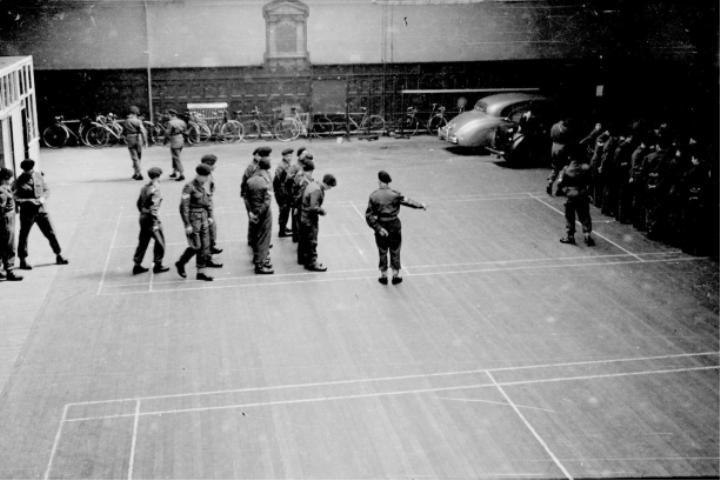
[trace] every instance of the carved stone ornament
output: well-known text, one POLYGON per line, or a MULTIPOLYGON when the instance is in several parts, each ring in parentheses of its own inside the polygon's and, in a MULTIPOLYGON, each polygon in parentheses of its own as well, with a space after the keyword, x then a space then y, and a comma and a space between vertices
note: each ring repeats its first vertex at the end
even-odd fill
POLYGON ((307 18, 309 14, 309 7, 298 0, 274 0, 263 6, 263 13, 266 23, 266 50, 264 58, 266 66, 272 69, 304 69, 309 68, 309 54, 307 50, 307 18))

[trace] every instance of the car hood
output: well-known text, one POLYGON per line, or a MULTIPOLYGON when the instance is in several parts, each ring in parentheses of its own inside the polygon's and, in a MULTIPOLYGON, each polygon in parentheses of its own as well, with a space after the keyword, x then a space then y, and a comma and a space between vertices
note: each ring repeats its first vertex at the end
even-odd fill
POLYGON ((502 119, 494 116, 488 115, 485 113, 473 110, 474 111, 465 112, 451 119, 448 123, 448 127, 449 127, 456 131, 467 126, 480 127, 502 123, 502 119))

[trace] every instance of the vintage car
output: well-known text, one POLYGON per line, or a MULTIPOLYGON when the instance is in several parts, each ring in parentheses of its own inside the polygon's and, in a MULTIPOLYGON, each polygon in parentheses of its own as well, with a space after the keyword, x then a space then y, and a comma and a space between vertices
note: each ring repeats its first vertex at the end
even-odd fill
POLYGON ((474 147, 495 148, 495 136, 498 131, 507 131, 518 125, 526 112, 547 111, 549 100, 542 95, 517 92, 489 95, 478 100, 472 110, 463 113, 450 120, 447 125, 438 131, 439 138, 461 147, 474 147))

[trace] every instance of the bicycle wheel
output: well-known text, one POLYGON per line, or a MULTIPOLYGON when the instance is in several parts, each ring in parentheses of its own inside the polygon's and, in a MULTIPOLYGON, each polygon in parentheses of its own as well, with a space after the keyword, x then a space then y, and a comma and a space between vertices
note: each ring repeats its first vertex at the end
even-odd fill
POLYGON ((401 124, 402 133, 410 135, 416 135, 418 131, 419 127, 419 122, 416 118, 412 117, 405 117, 401 124))
POLYGON ((212 137, 212 132, 209 126, 205 124, 198 124, 197 127, 198 127, 199 141, 203 143, 209 142, 212 137))
POLYGON ((385 120, 381 116, 377 115, 371 115, 362 122, 362 128, 368 132, 377 133, 383 133, 385 129, 385 120))
POLYGON ((102 126, 98 125, 94 125, 88 129, 85 135, 85 141, 88 146, 96 148, 106 146, 109 142, 110 133, 102 126))
POLYGON ((196 144, 200 142, 200 134, 198 126, 196 123, 191 122, 188 127, 185 133, 185 137, 188 145, 192 145, 196 144))
POLYGON ((259 121, 260 133, 260 139, 266 141, 272 140, 275 136, 273 130, 271 126, 268 122, 264 121, 259 121))
POLYGON ((62 125, 56 124, 48 127, 43 131, 42 136, 43 142, 47 147, 52 148, 60 148, 64 146, 67 142, 69 138, 69 134, 62 125))
POLYGON ((298 125, 296 120, 291 118, 287 118, 277 122, 274 127, 274 134, 277 139, 281 141, 288 141, 296 139, 300 135, 301 127, 298 125))
POLYGON ((427 127, 427 131, 432 135, 436 135, 439 129, 447 125, 447 120, 443 117, 437 116, 433 116, 428 120, 427 127))
POLYGON ((320 135, 331 135, 334 130, 334 126, 333 122, 326 117, 320 117, 313 121, 312 131, 320 135))
POLYGON ((260 126, 258 122, 251 120, 245 122, 242 124, 244 132, 244 140, 249 141, 255 141, 260 139, 260 126))
POLYGON ((230 120, 223 124, 220 130, 220 140, 226 142, 236 142, 242 140, 244 136, 244 130, 243 126, 239 121, 235 120, 230 120))

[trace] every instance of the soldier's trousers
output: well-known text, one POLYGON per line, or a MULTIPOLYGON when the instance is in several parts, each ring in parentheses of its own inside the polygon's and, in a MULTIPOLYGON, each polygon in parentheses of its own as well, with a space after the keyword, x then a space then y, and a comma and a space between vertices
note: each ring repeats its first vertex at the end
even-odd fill
POLYGON ((192 227, 192 232, 186 235, 188 242, 188 247, 183 253, 178 261, 182 265, 186 264, 193 256, 196 256, 196 265, 199 273, 205 268, 210 257, 210 252, 208 220, 207 210, 191 210, 189 214, 190 224, 192 227))
POLYGON ((284 234, 287 229, 287 225, 291 210, 291 206, 289 202, 281 198, 278 202, 278 210, 279 234, 284 234))
POLYGON ((617 220, 622 223, 631 223, 633 220, 633 196, 632 185, 628 183, 620 183, 617 194, 617 220))
POLYGON ((18 244, 18 257, 22 260, 28 256, 28 236, 33 225, 37 224, 42 233, 48 240, 53 252, 57 255, 61 254, 61 249, 49 217, 48 213, 44 211, 40 211, 38 207, 34 205, 24 205, 20 210, 20 226, 18 244))
POLYGON ((633 189, 632 196, 633 226, 637 229, 643 231, 646 229, 645 220, 645 203, 644 194, 640 185, 636 181, 631 188, 633 189))
POLYGON ((647 194, 645 198, 645 206, 644 210, 645 214, 645 224, 648 238, 655 239, 659 239, 664 235, 665 225, 665 207, 664 202, 660 195, 651 194, 647 194))
POLYGON ((592 224, 589 207, 589 199, 587 195, 578 195, 580 196, 567 197, 565 204, 564 204, 566 224, 566 231, 568 236, 574 235, 576 228, 576 215, 582 226, 583 233, 588 234, 592 232, 592 224))
POLYGON ((151 239, 154 239, 153 254, 153 259, 155 264, 160 265, 163 259, 165 251, 165 241, 161 223, 157 221, 150 215, 146 214, 142 214, 139 221, 140 229, 137 247, 133 258, 135 264, 140 265, 143 260, 151 239))
POLYGON ((300 208, 295 206, 291 208, 291 224, 293 233, 292 234, 292 238, 293 242, 297 243, 299 242, 301 225, 300 224, 300 208))
POLYGON ((618 190, 617 185, 613 182, 615 180, 608 178, 603 187, 601 207, 601 213, 608 216, 614 217, 617 215, 618 197, 618 190))
POLYGON ((269 258, 269 252, 271 240, 272 220, 272 214, 269 207, 266 212, 259 216, 258 221, 249 223, 249 229, 250 243, 253 249, 253 262, 256 267, 262 267, 269 258))
POLYGON ((379 225, 387 230, 388 236, 381 236, 376 230, 375 235, 375 239, 379 255, 379 268, 382 273, 388 270, 388 253, 390 258, 390 265, 393 270, 399 271, 401 268, 400 253, 402 240, 401 231, 401 223, 399 218, 392 221, 386 222, 379 222, 379 225))
POLYGON ((13 270, 15 261, 15 247, 14 243, 15 237, 14 221, 15 219, 15 211, 4 213, 0 219, 0 260, 6 272, 10 272, 13 270))
POLYGON ((183 166, 181 160, 181 154, 183 147, 174 148, 176 147, 170 147, 171 154, 173 171, 179 173, 177 174, 183 175, 184 171, 183 166))
POLYGON ((216 246, 217 234, 217 228, 215 219, 214 215, 208 218, 212 218, 212 222, 209 222, 208 228, 209 238, 209 243, 211 248, 216 246))
POLYGON ((132 162, 134 173, 136 175, 142 175, 141 169, 142 147, 142 140, 140 135, 137 134, 127 135, 126 140, 128 148, 132 162))
POLYGON ((319 228, 318 219, 312 220, 300 223, 300 227, 298 249, 297 251, 298 263, 307 266, 311 266, 317 263, 317 252, 318 234, 319 228))

